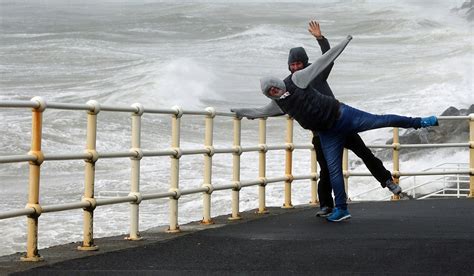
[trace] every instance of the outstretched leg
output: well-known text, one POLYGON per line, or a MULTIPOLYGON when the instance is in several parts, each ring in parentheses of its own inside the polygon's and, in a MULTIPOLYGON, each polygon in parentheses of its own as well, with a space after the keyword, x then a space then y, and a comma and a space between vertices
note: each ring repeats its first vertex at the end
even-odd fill
POLYGON ((338 131, 346 133, 346 134, 362 132, 368 130, 386 127, 416 128, 433 126, 438 124, 436 117, 433 116, 425 118, 415 117, 416 118, 391 114, 385 115, 375 115, 349 106, 342 103, 340 109, 341 113, 341 117, 337 120, 335 124, 331 129, 331 131, 338 131))

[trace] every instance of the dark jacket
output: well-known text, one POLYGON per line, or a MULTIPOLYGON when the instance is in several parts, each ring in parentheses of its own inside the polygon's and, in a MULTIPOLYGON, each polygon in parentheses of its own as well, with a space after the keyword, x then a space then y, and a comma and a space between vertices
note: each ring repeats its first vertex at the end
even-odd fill
POLYGON ((304 89, 299 88, 292 82, 291 77, 284 80, 287 91, 289 94, 275 101, 281 110, 296 120, 303 128, 315 131, 320 131, 329 129, 338 118, 340 103, 333 97, 327 96, 314 90, 311 86, 304 89))

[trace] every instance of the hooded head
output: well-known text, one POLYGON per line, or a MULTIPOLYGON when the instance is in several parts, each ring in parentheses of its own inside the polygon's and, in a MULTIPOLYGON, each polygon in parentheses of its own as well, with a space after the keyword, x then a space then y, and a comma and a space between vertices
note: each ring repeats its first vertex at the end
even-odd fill
POLYGON ((308 57, 306 52, 304 48, 302 47, 297 47, 290 49, 290 50, 288 58, 288 67, 291 72, 290 65, 291 63, 298 62, 302 62, 304 67, 304 68, 308 66, 308 57))
POLYGON ((269 94, 270 90, 271 87, 275 87, 280 89, 284 92, 286 92, 286 87, 284 82, 278 78, 274 77, 265 77, 260 79, 261 89, 263 94, 269 98, 272 99, 279 99, 281 95, 277 96, 273 96, 269 94))

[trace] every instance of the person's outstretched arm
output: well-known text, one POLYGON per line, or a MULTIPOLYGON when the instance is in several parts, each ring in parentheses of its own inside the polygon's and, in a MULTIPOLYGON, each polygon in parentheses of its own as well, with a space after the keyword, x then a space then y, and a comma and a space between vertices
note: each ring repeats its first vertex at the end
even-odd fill
POLYGON ((280 116, 285 114, 279 107, 273 99, 270 103, 262 107, 258 108, 233 108, 232 107, 231 112, 237 113, 235 114, 239 117, 246 117, 247 119, 251 119, 269 117, 280 116))
MULTIPOLYGON (((323 36, 321 31, 319 22, 315 21, 310 21, 309 24, 308 30, 316 39, 320 47, 322 54, 326 53, 330 48, 330 45, 328 40, 323 36)), ((334 62, 333 62, 317 77, 322 81, 326 81, 329 76, 330 73, 334 64, 334 62)))
POLYGON ((309 83, 319 75, 340 55, 352 38, 349 34, 342 42, 341 42, 334 47, 329 50, 309 66, 305 68, 294 73, 291 78, 295 85, 303 89, 308 87, 309 83))

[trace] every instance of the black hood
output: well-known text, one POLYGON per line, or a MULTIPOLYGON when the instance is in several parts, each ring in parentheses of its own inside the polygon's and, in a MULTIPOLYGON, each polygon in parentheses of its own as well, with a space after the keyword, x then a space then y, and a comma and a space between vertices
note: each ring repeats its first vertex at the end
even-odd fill
POLYGON ((291 63, 296 62, 303 62, 304 67, 307 67, 308 65, 308 57, 306 52, 304 48, 302 47, 297 47, 290 49, 290 50, 288 58, 288 67, 291 63))

